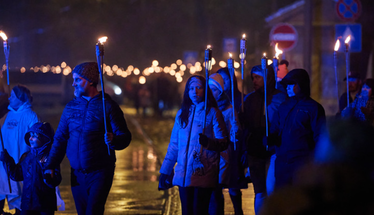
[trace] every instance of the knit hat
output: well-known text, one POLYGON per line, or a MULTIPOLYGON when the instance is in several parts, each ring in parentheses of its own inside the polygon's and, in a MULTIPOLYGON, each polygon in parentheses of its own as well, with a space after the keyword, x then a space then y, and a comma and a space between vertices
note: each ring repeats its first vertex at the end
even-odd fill
POLYGON ((217 73, 213 73, 213 74, 209 76, 209 80, 208 81, 209 85, 212 85, 216 87, 216 88, 220 90, 221 94, 224 92, 224 81, 221 75, 217 73))
POLYGON ((252 67, 251 71, 251 75, 254 74, 255 74, 259 75, 263 77, 265 76, 263 71, 261 65, 257 65, 253 67, 252 67))
POLYGON ((14 89, 12 89, 18 99, 24 103, 27 102, 32 103, 32 101, 33 99, 30 91, 26 86, 22 85, 17 85, 12 88, 14 89))
POLYGON ((72 72, 77 74, 88 81, 95 84, 98 84, 99 80, 99 73, 98 64, 95 62, 87 62, 80 64, 75 67, 72 72))
MULTIPOLYGON (((351 79, 349 78, 354 79, 360 79, 360 73, 356 71, 350 71, 348 74, 348 78, 351 79)), ((346 81, 346 77, 345 76, 343 80, 346 81)))

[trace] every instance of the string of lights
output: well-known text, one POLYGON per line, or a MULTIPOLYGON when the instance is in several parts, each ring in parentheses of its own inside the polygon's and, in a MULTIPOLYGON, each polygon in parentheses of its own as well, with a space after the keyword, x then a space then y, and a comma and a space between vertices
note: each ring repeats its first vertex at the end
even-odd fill
MULTIPOLYGON (((151 66, 146 68, 141 72, 139 68, 135 67, 132 65, 127 66, 126 69, 117 65, 111 65, 104 64, 103 69, 104 74, 108 76, 112 76, 116 75, 125 78, 133 74, 134 75, 139 76, 139 84, 146 84, 146 77, 154 73, 159 73, 163 72, 170 75, 170 76, 174 76, 177 82, 181 83, 186 72, 188 72, 192 75, 201 72, 205 66, 205 63, 195 62, 194 64, 188 63, 186 66, 180 58, 173 63, 168 66, 160 67, 158 60, 153 60, 151 66)), ((21 73, 30 72, 40 72, 44 73, 51 72, 54 74, 62 74, 66 76, 72 72, 72 68, 65 62, 63 62, 59 65, 53 66, 49 65, 45 65, 30 67, 28 71, 24 66, 19 69, 21 73)), ((217 64, 222 68, 227 66, 226 61, 221 61, 217 64)), ((235 61, 234 66, 236 69, 240 67, 240 63, 235 61)), ((216 65, 216 60, 212 57, 212 65, 216 65)), ((8 67, 4 64, 2 68, 3 72, 8 67)))

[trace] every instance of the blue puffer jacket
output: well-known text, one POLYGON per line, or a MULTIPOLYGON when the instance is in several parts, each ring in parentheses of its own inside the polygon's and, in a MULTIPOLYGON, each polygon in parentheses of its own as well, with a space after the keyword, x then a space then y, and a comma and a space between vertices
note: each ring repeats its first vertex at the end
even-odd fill
POLYGON ((221 112, 215 108, 211 108, 208 113, 206 119, 206 129, 205 134, 210 138, 223 140, 226 144, 221 149, 217 148, 210 150, 207 148, 203 148, 201 155, 200 152, 201 146, 199 143, 199 133, 203 133, 204 107, 204 102, 199 103, 201 104, 191 106, 188 124, 185 128, 181 128, 179 120, 180 110, 177 114, 166 156, 159 172, 167 175, 171 175, 175 163, 177 163, 173 180, 173 185, 184 187, 215 187, 218 183, 219 167, 220 155, 219 151, 225 150, 228 144, 227 137, 227 133, 224 120, 221 112))
POLYGON ((91 172, 100 169, 115 165, 116 158, 114 150, 121 150, 125 148, 130 144, 131 138, 131 134, 128 128, 122 111, 118 105, 111 99, 109 95, 105 94, 108 132, 112 132, 114 136, 113 145, 110 150, 110 155, 108 155, 108 150, 103 137, 105 133, 102 98, 102 94, 100 93, 88 101, 81 97, 76 97, 66 105, 61 117, 54 139, 54 143, 52 147, 47 165, 47 169, 51 169, 60 164, 66 154, 70 162, 71 167, 76 170, 82 170, 86 172, 91 172))

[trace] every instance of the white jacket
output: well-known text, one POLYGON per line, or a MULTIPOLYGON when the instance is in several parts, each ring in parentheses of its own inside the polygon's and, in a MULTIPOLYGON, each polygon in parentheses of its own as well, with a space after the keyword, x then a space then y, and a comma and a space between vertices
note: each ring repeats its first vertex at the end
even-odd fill
MULTIPOLYGON (((181 128, 179 117, 181 110, 178 111, 175 121, 166 155, 160 170, 160 173, 170 175, 176 162, 173 185, 184 187, 214 187, 218 184, 219 164, 220 155, 218 151, 213 151, 203 148, 200 155, 201 146, 199 142, 199 133, 203 133, 204 109, 204 102, 202 102, 197 105, 192 105, 190 109, 190 113, 187 126, 185 128, 181 128)), ((210 138, 219 139, 226 141, 227 133, 222 114, 217 108, 211 108, 208 113, 206 119, 206 124, 205 135, 210 138)))
MULTIPOLYGON (((24 136, 25 134, 32 125, 40 120, 36 113, 31 109, 31 105, 27 102, 22 105, 18 110, 15 110, 8 105, 9 112, 0 119, 1 131, 4 142, 4 147, 17 164, 22 154, 30 150, 29 146, 25 143, 24 136)), ((10 180, 11 182, 12 193, 9 193, 9 189, 7 175, 3 166, 3 164, 0 160, 0 199, 4 199, 5 195, 9 195, 8 200, 10 208, 11 209, 15 207, 20 209, 20 202, 22 187, 22 182, 17 182, 10 180)))

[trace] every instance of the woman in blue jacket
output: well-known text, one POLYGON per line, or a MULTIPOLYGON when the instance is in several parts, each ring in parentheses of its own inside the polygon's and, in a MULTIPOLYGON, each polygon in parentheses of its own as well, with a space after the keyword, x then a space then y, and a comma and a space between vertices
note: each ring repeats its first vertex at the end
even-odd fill
POLYGON ((211 194, 213 190, 218 184, 220 152, 228 148, 227 134, 224 119, 210 90, 208 92, 206 121, 206 125, 204 131, 204 119, 205 113, 204 109, 205 91, 205 77, 194 75, 187 80, 181 108, 177 114, 166 156, 160 170, 160 187, 165 187, 165 182, 167 177, 172 174, 173 168, 175 172, 173 179, 173 185, 179 186, 179 191, 181 202, 183 215, 198 214, 208 214, 209 203, 211 194))

